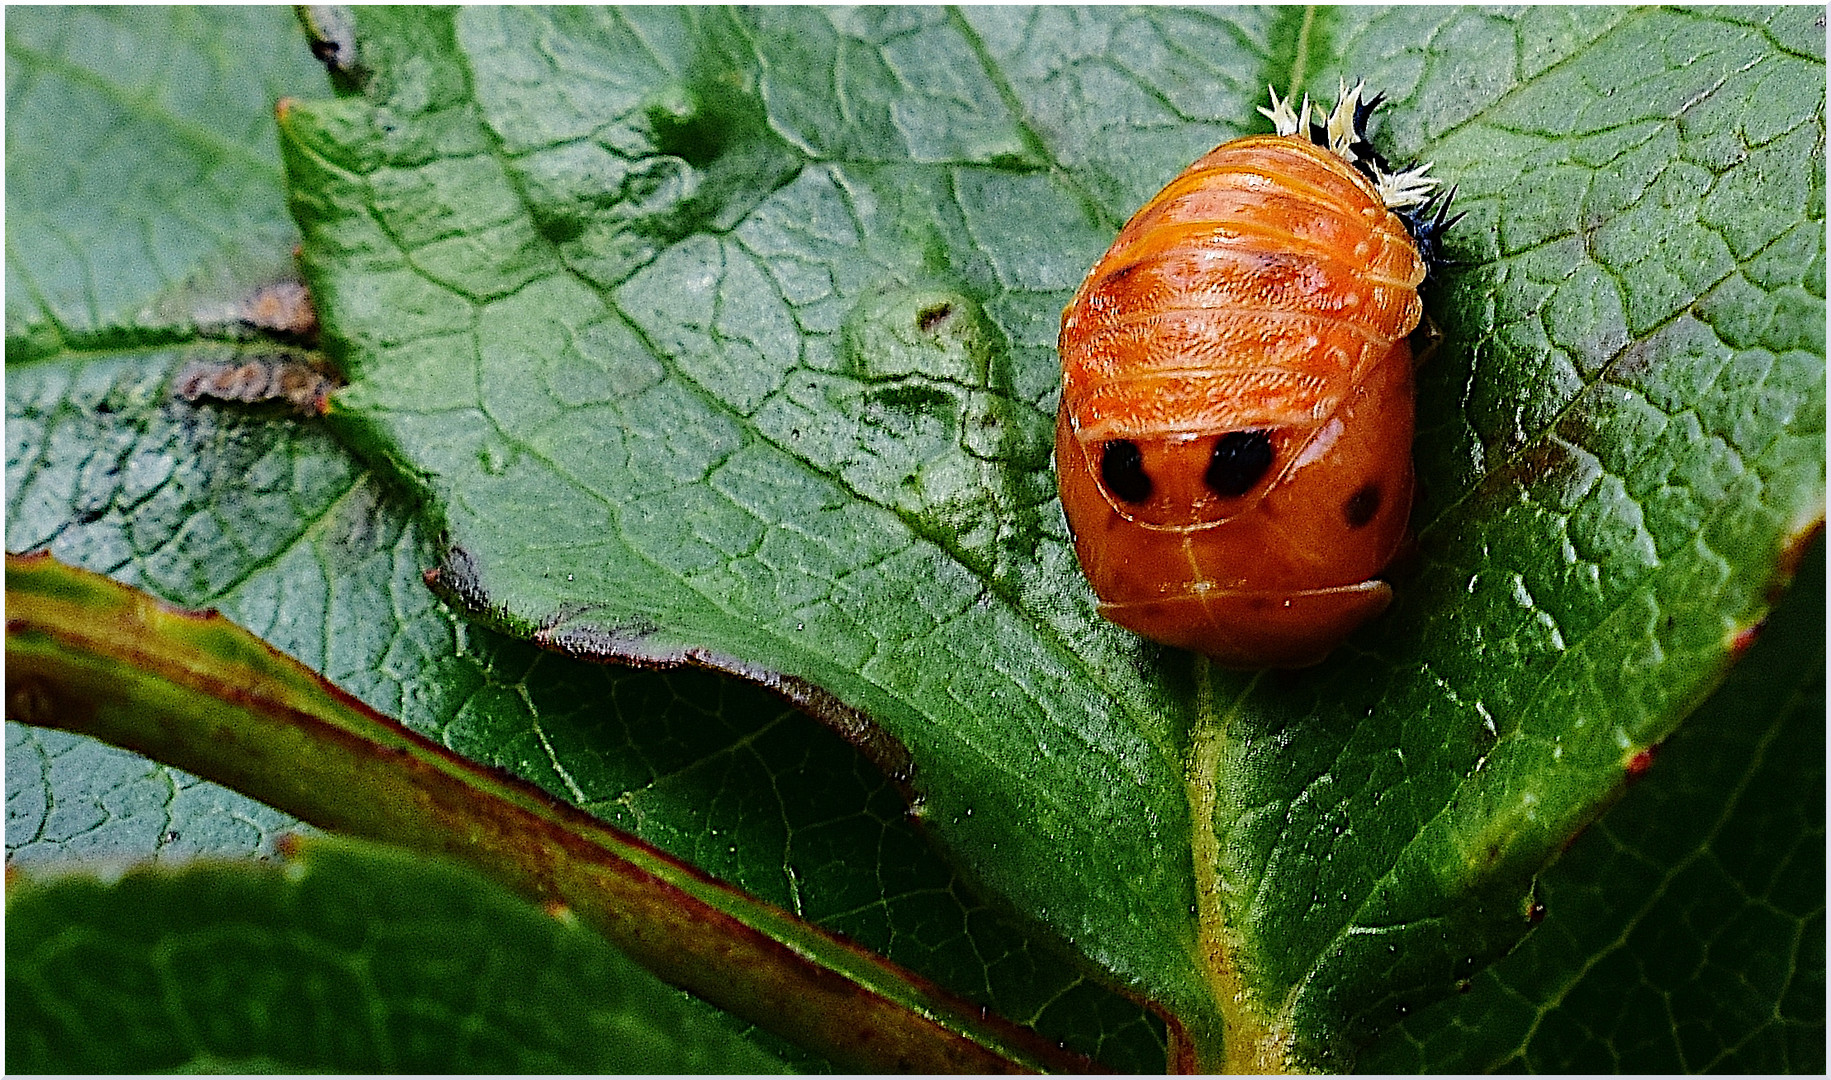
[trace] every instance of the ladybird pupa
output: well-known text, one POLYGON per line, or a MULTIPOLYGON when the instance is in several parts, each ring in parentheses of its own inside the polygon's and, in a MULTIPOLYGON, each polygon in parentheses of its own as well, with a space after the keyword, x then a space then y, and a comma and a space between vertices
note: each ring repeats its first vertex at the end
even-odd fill
POLYGON ((1353 629, 1386 609, 1392 588, 1378 578, 1404 541, 1412 496, 1413 362, 1409 339, 1423 315, 1419 292, 1449 205, 1426 166, 1394 173, 1366 141, 1365 121, 1379 102, 1344 84, 1337 105, 1320 124, 1273 93, 1269 115, 1278 133, 1233 139, 1198 159, 1137 212, 1086 277, 1062 316, 1063 389, 1055 447, 1060 494, 1082 566, 1108 619, 1149 638, 1203 653, 1230 667, 1298 667, 1318 662, 1353 629))

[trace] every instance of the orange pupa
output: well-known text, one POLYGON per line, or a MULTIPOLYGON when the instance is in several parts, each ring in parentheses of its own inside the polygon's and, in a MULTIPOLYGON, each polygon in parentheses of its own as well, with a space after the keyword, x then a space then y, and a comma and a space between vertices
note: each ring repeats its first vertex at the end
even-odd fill
POLYGON ((1062 316, 1063 389, 1055 445, 1060 492, 1079 558, 1106 618, 1149 638, 1202 653, 1230 667, 1300 667, 1318 662, 1350 632, 1388 607, 1393 589, 1379 576, 1404 543, 1412 496, 1413 360, 1409 339, 1423 315, 1419 293, 1449 206, 1425 167, 1393 173, 1365 141, 1364 123, 1378 103, 1345 86, 1323 124, 1272 94, 1273 133, 1226 142, 1195 162, 1139 210, 1087 276, 1062 316))

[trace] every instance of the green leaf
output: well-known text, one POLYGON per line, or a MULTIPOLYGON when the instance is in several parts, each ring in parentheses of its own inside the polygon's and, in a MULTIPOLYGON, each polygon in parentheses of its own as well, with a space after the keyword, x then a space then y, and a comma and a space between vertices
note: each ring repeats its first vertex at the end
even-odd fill
MULTIPOLYGON (((1822 504, 1822 463, 1803 470, 1803 491, 1788 491, 1788 448, 1816 441, 1822 459, 1822 83, 1795 109, 1801 68, 1822 73, 1822 37, 1805 11, 1702 13, 1535 9, 1518 15, 1436 11, 1190 14, 1068 11, 965 13, 954 22, 975 32, 1006 85, 996 102, 957 82, 972 66, 910 63, 924 33, 864 33, 838 15, 752 50, 767 62, 765 131, 852 177, 876 178, 850 189, 889 203, 921 243, 920 280, 867 304, 856 281, 830 282, 840 313, 811 323, 797 348, 864 351, 863 376, 907 382, 930 361, 942 383, 979 369, 1008 374, 1013 396, 1047 412, 1054 376, 1050 354, 1059 303, 1122 217, 1208 145, 1252 127, 1262 83, 1304 85, 1331 98, 1337 70, 1364 74, 1400 101, 1376 128, 1376 144, 1395 157, 1427 155, 1478 212, 1451 234, 1453 265, 1427 299, 1447 343, 1421 371, 1422 553, 1453 548, 1474 569, 1494 555, 1536 588, 1533 573, 1570 565, 1562 583, 1588 574, 1606 598, 1670 571, 1663 561, 1639 576, 1606 557, 1565 563, 1565 545, 1480 547, 1485 481, 1523 494, 1579 490, 1534 450, 1562 449, 1555 425, 1623 416, 1641 425, 1576 447, 1641 447, 1652 459, 1627 492, 1647 508, 1650 537, 1696 536, 1697 560, 1721 552, 1725 584, 1718 597, 1753 598, 1743 610, 1700 589, 1680 619, 1718 620, 1719 642, 1748 624, 1764 605, 1776 544, 1822 504), (1059 228, 982 212, 997 182, 1053 161, 1065 186, 1079 186, 1099 227, 1059 228), (923 351, 920 315, 939 291, 965 296, 983 311, 958 338, 923 351), (1637 328, 1652 299, 1683 313, 1635 339, 1642 351, 1615 354, 1608 290, 1633 297, 1637 328), (1614 373, 1645 379, 1670 367, 1679 378, 1643 417, 1606 400, 1614 373), (925 122, 920 94, 861 92, 926 77, 957 83, 927 94, 946 123, 925 122), (1657 484, 1657 467, 1715 461, 1718 471, 1657 484), (998 105, 1017 118, 1020 146, 997 134, 998 105), (872 311, 918 316, 874 336, 872 311), (1480 133, 1454 163, 1438 145, 1480 133), (1785 140, 1799 138, 1800 118, 1814 136, 1802 157, 1785 140), (1652 119, 1617 122, 1622 107, 1652 108, 1652 119), (824 87, 809 57, 845 74, 824 87), (946 155, 993 155, 982 171, 946 155), (873 342, 901 342, 880 368, 873 342), (923 170, 946 172, 945 183, 917 184, 923 170), (1711 234, 1731 253, 1726 262, 1708 248, 1711 234)), ((1070 977, 1066 993, 1012 972, 1050 969, 1045 949, 1006 945, 1010 934, 942 871, 937 879, 900 873, 924 853, 894 817, 894 793, 794 717, 708 678, 591 673, 454 621, 427 603, 416 574, 431 558, 407 508, 339 454, 320 429, 269 414, 192 407, 164 400, 179 353, 47 350, 47 318, 19 313, 41 310, 19 283, 66 273, 70 259, 40 245, 33 258, 8 250, 8 547, 58 550, 186 604, 213 603, 386 711, 482 760, 520 772, 796 909, 864 928, 878 948, 919 952, 1010 1014, 1082 1035, 1117 1012, 1101 1004, 1065 1017, 1054 1002, 1101 999, 1070 977), (831 788, 861 792, 846 810, 831 788), (289 499, 289 472, 311 479, 289 499)), ((668 93, 646 107, 668 162, 601 199, 587 188, 572 218, 601 232, 568 239, 564 213, 549 242, 593 273, 614 275, 689 243, 726 242, 746 219, 743 184, 734 169, 714 182, 726 129, 693 116, 733 116, 731 153, 768 167, 775 159, 742 95, 722 97, 717 80, 699 98, 668 93), (665 205, 676 177, 699 183, 665 205)), ((96 226, 85 238, 114 260, 90 275, 151 281, 155 292, 190 296, 161 310, 220 306, 283 262, 290 242, 228 259, 232 270, 123 253, 111 241, 168 234, 220 216, 210 203, 225 190, 182 183, 174 202, 95 205, 69 215, 96 226)), ((1528 716, 1540 701, 1519 679, 1505 679, 1507 623, 1447 602, 1412 610, 1460 667, 1428 670, 1446 683, 1432 708, 1416 714, 1418 739, 1492 701, 1470 690, 1483 680, 1512 687, 1513 716, 1528 716)), ((55 27, 66 15, 15 9, 9 19, 9 238, 30 206, 20 175, 44 166, 18 131, 40 130, 46 142, 112 130, 141 116, 49 107, 35 129, 23 127, 16 91, 46 77, 14 42, 31 20, 55 27)), ((135 24, 135 50, 120 50, 90 81, 159 82, 143 70, 187 70, 173 53, 192 46, 230 71, 288 56, 239 29, 233 47, 214 47, 216 23, 135 24)), ((893 440, 880 420, 922 403, 903 395, 849 426, 827 419, 825 461, 870 481, 877 456, 930 461, 914 424, 893 440)), ((59 821, 81 794, 66 744, 9 734, 9 755, 44 751, 45 770, 8 769, 10 811, 18 774, 51 776, 40 821, 59 821)), ((57 319, 139 341, 120 329, 162 297, 107 298, 102 322, 87 322, 80 296, 57 319)), ((1653 705, 1675 719, 1715 676, 1662 682, 1664 667, 1641 676, 1673 695, 1653 705)), ((943 514, 961 552, 996 552, 999 534, 967 526, 994 515, 943 514)), ((821 314, 820 270, 837 256, 786 277, 802 309, 821 314)), ((1093 629, 1123 663, 1172 666, 1176 659, 1093 629)), ((1077 581, 1063 564, 1025 594, 1065 595, 1073 624, 1077 581)), ((267 100, 214 130, 254 130, 255 155, 265 154, 267 100)), ((892 504, 917 511, 962 486, 942 480, 892 504)), ((894 270, 913 242, 873 238, 894 270)), ((576 87, 563 78, 531 80, 562 103, 576 87)), ((1712 1022, 1733 1030, 1748 1012, 1722 1002, 1712 1022)), ((78 52, 107 35, 86 31, 54 37, 78 52)), ((1290 726, 1289 746, 1302 750, 1323 726, 1290 726)), ((1384 656, 1381 626, 1349 647, 1384 656)), ((385 86, 388 63, 348 69, 385 86)), ((1221 703, 1234 683, 1215 675, 1204 692, 1221 703)), ((1397 785, 1381 806, 1396 806, 1420 785, 1397 785)), ((1325 847, 1310 860, 1319 871, 1344 857, 1325 847)), ((1242 700, 1255 709, 1271 689, 1262 681, 1242 700)), ((39 184, 38 198, 59 199, 66 185, 39 184)), ((559 51, 555 66, 578 71, 578 55, 559 51)), ((532 110, 529 130, 563 109, 532 110)), ((675 82, 692 82, 702 46, 675 82)), ((211 161, 207 146, 165 138, 211 161)), ((764 252, 794 270, 793 251, 764 252)), ((57 835, 100 836, 78 823, 57 835)), ((1273 699, 1295 711, 1301 692, 1273 699)), ((1636 792, 1662 784, 1663 765, 1636 792)))
MULTIPOLYGON (((951 372, 984 370, 995 327, 979 303, 957 286, 904 280, 929 249, 972 251, 973 217, 928 223, 948 184, 1004 183, 1010 138, 948 166, 868 165, 878 184, 851 191, 839 165, 748 175, 751 187, 715 198, 697 181, 656 189, 671 228, 728 221, 737 232, 691 232, 632 271, 572 253, 621 221, 622 171, 690 169, 689 159, 654 148, 652 97, 693 103, 686 119, 747 159, 789 157, 785 145, 766 155, 754 38, 850 46, 818 11, 781 12, 750 28, 723 12, 534 13, 502 10, 359 21, 359 47, 388 98, 289 108, 282 123, 309 278, 325 310, 346 312, 334 330, 353 383, 332 414, 358 444, 421 480, 449 474, 480 485, 463 496, 441 486, 433 496, 456 551, 442 581, 509 624, 581 653, 662 662, 686 659, 757 673, 843 723, 859 709, 918 759, 949 749, 923 776, 924 820, 941 836, 999 858, 970 860, 986 880, 1114 968, 1144 965, 1175 975, 1175 997, 1199 1000, 1202 984, 1188 968, 1187 813, 1170 734, 1149 709, 1168 695, 1123 701, 1136 682, 1114 667, 1132 645, 1111 636, 1092 660, 1028 623, 1016 599, 1072 572, 1064 545, 1039 552, 1035 536, 1054 489, 1046 468, 1049 416, 1035 405, 1054 377, 1032 369, 1028 390, 898 371, 936 367, 929 355, 848 355, 840 339, 896 341, 919 328, 857 324, 870 310, 919 322, 937 288, 950 300, 921 347, 951 372), (563 69, 526 74, 532 39, 547 33, 587 59, 613 49, 560 104, 537 107, 508 92, 529 79, 570 86, 563 69), (554 244, 552 219, 575 213, 587 193, 611 199, 610 222, 577 219, 577 240, 554 244), (385 74, 396 69, 425 76, 396 89, 385 74), (522 569, 498 581, 510 545, 522 569), (831 328, 805 340, 807 363, 797 322, 831 328), (465 70, 477 73, 479 103, 468 100, 465 70), (792 311, 784 290, 805 298, 810 311, 792 311), (512 72, 485 90, 482 72, 512 72), (555 559, 527 559, 529 540, 555 559), (458 38, 476 35, 461 64, 458 38)), ((905 11, 876 33, 907 42, 928 71, 927 38, 974 53, 950 17, 905 11)), ((1036 191, 1032 209, 1095 234, 1071 191, 1032 167, 1016 174, 1036 191)), ((886 100, 880 127, 851 131, 846 153, 882 158, 902 142, 886 100)), ((880 67, 859 75, 883 95, 896 81, 880 67)), ((1075 255, 1056 254, 1056 280, 1071 284, 1075 255)))
POLYGON ((357 14, 366 96, 285 109, 281 124, 292 199, 330 347, 352 377, 330 417, 351 443, 418 489, 447 541, 439 587, 494 623, 579 656, 718 667, 782 689, 895 763, 907 752, 922 819, 976 877, 1185 1021, 1208 1063, 1331 1065, 1388 1019, 1449 992, 1528 930, 1534 874, 1617 794, 1638 754, 1667 736, 1719 680, 1823 506, 1823 67, 1808 13, 1329 11, 1250 19, 1100 10, 463 11, 357 14), (1263 81, 1328 96, 1345 73, 1364 74, 1393 103, 1376 138, 1390 158, 1431 158, 1469 209, 1430 307, 1447 340, 1421 373, 1417 553, 1396 570, 1396 608, 1317 670, 1277 678, 1220 672, 1101 624, 1073 564, 1047 468, 1056 312, 1125 214, 1203 148, 1251 128, 1263 81))
POLYGON ((6 1067, 13 1072, 279 1071, 288 1072, 782 1072, 783 1064, 759 1051, 711 1008, 672 989, 566 917, 552 917, 466 871, 351 841, 303 841, 286 865, 204 861, 179 869, 140 867, 111 878, 37 871, 8 881, 6 1067))
POLYGON ((531 899, 563 904, 650 969, 679 985, 851 1068, 979 1072, 1080 1065, 1079 1059, 940 993, 871 954, 702 874, 536 790, 452 754, 353 701, 317 676, 214 613, 179 612, 102 576, 64 567, 48 557, 7 557, 9 716, 26 722, 62 726, 211 775, 317 825, 463 860, 531 899))
MULTIPOLYGON (((572 663, 453 618, 426 590, 420 574, 434 556, 407 503, 350 458, 320 426, 274 409, 184 401, 171 389, 189 364, 232 365, 273 355, 275 339, 218 319, 250 289, 288 274, 294 229, 286 217, 271 123, 275 96, 323 92, 288 12, 20 9, 10 12, 8 187, 14 239, 41 215, 22 190, 61 206, 59 187, 35 178, 70 161, 105 160, 126 127, 134 143, 185 148, 182 176, 208 173, 225 156, 269 161, 267 172, 225 188, 176 185, 155 200, 84 199, 78 207, 103 268, 136 285, 96 301, 108 315, 90 332, 64 334, 55 350, 34 344, 59 327, 88 327, 83 297, 41 310, 22 289, 8 288, 7 526, 9 550, 45 550, 191 607, 214 606, 378 709, 478 761, 507 768, 698 866, 1119 1068, 1162 1069, 1163 1023, 1102 987, 1055 945, 965 888, 907 819, 899 791, 841 742, 772 697, 703 674, 617 671, 572 663), (197 122, 197 128, 246 134, 246 146, 231 156, 180 131, 142 132, 143 124, 186 124, 167 110, 73 106, 44 89, 68 77, 113 100, 172 99, 178 112, 198 106, 176 90, 206 86, 244 101, 243 113, 197 122), (136 237, 196 239, 199 224, 225 246, 147 251, 136 237), (148 347, 136 321, 155 317, 166 347, 148 347), (161 71, 182 75, 182 88, 159 89, 161 71), (89 55, 100 40, 117 43, 99 62, 89 55)), ((207 782, 61 731, 8 724, 8 858, 17 865, 54 858, 263 853, 293 819, 207 782)), ((59 251, 36 267, 14 247, 9 267, 28 277, 71 269, 59 251)))
POLYGON ((1404 1020, 1370 1048, 1359 1064, 1372 1072, 1720 1072, 1814 1074, 1825 1069, 1824 923, 1825 821, 1824 546, 1821 539, 1802 564, 1801 579, 1720 691, 1660 749, 1648 776, 1541 879, 1540 894, 1550 913, 1516 953, 1472 980, 1465 992, 1404 1020))
POLYGON ((297 232, 275 209, 282 195, 270 110, 280 94, 322 94, 327 84, 287 21, 261 9, 24 8, 7 21, 7 354, 9 363, 100 340, 120 347, 172 339, 192 330, 220 331, 220 308, 234 293, 284 269, 297 232))
MULTIPOLYGON (((298 232, 286 216, 271 106, 281 94, 322 94, 324 72, 299 48, 294 22, 273 9, 20 7, 7 22, 7 550, 47 550, 181 601, 215 597, 247 584, 253 567, 297 561, 302 519, 376 495, 355 464, 322 432, 257 416, 222 416, 169 401, 168 385, 186 365, 210 369, 296 357, 298 349, 252 333, 244 304, 266 286, 298 278, 290 257, 298 232)), ((83 740, 8 726, 8 861, 60 855, 263 850, 292 820, 228 791, 83 740)), ((307 614, 265 606, 262 624, 283 624, 307 614)))

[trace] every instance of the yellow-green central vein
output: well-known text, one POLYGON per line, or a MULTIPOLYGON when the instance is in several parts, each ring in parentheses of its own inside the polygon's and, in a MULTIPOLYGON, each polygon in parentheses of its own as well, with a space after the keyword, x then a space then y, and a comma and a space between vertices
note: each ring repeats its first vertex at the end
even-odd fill
POLYGON ((1267 1015, 1257 997, 1248 989, 1239 961, 1244 944, 1230 926, 1224 910, 1220 878, 1221 842, 1216 826, 1224 752, 1231 724, 1239 715, 1240 707, 1263 677, 1262 671, 1245 685, 1221 714, 1215 701, 1210 661, 1199 656, 1196 661, 1197 706, 1184 775, 1191 818, 1191 854, 1195 889, 1197 925, 1194 962, 1206 979, 1223 1028, 1219 1033, 1190 1032, 1196 1043, 1197 1064, 1202 1070, 1235 1073, 1287 1073, 1294 1070, 1290 1052, 1292 1037, 1287 1025, 1277 1017, 1267 1015), (1225 1042, 1217 1048, 1212 1041, 1216 1034, 1225 1042))

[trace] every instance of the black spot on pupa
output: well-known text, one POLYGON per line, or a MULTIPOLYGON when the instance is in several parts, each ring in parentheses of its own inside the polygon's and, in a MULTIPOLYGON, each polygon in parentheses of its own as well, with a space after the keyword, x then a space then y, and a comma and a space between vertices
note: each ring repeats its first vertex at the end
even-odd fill
POLYGON ((1209 488, 1223 497, 1237 497, 1252 489, 1271 467, 1274 455, 1268 431, 1254 430, 1228 433, 1217 440, 1203 479, 1209 488))
POLYGON ((1371 522, 1378 513, 1382 502, 1382 493, 1377 483, 1367 483, 1352 494, 1343 504, 1342 509, 1344 518, 1349 529, 1359 529, 1371 522))
POLYGON ((1104 442, 1101 459, 1101 475, 1106 488, 1122 501, 1135 504, 1144 502, 1150 497, 1154 485, 1144 470, 1142 453, 1136 443, 1122 438, 1104 442))

